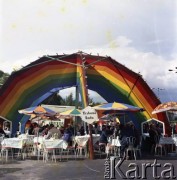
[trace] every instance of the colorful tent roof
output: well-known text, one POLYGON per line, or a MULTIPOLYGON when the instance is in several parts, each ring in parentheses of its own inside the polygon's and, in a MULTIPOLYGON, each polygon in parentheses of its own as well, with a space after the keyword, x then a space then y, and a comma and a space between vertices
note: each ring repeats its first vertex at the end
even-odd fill
POLYGON ((18 110, 26 107, 37 106, 45 97, 44 95, 51 91, 53 89, 76 86, 80 92, 83 104, 86 104, 86 98, 85 94, 87 89, 95 91, 103 97, 108 102, 114 102, 114 101, 144 108, 146 111, 131 116, 135 121, 137 126, 140 126, 141 122, 153 117, 167 122, 166 120, 166 116, 162 113, 152 115, 153 110, 160 102, 159 100, 151 89, 143 79, 141 75, 136 73, 109 57, 94 56, 86 53, 79 52, 74 54, 66 55, 44 56, 24 67, 20 70, 12 74, 1 88, 0 91, 0 115, 12 121, 14 128, 17 128, 19 121, 27 121, 26 117, 18 113, 18 110), (87 88, 83 85, 85 74, 87 77, 87 88), (83 71, 83 63, 85 66, 86 74, 83 71))

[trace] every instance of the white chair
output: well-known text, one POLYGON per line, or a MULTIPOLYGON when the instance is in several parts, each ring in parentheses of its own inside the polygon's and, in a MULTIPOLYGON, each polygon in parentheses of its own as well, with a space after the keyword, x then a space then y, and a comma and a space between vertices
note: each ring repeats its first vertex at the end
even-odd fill
POLYGON ((140 136, 140 140, 139 144, 135 147, 136 155, 137 153, 138 152, 140 157, 142 157, 141 149, 142 147, 142 136, 140 136))
POLYGON ((2 147, 1 142, 2 142, 4 138, 5 137, 0 134, 0 160, 3 161, 2 156, 2 147))
POLYGON ((66 150, 67 152, 67 159, 68 161, 68 156, 70 152, 72 153, 73 152, 75 156, 75 160, 76 158, 76 142, 73 138, 72 143, 72 145, 70 147, 69 144, 66 150))
POLYGON ((164 149, 165 156, 167 154, 166 151, 165 144, 161 144, 159 143, 160 141, 160 137, 159 136, 155 136, 154 138, 155 140, 155 144, 156 142, 155 147, 155 155, 159 155, 159 153, 162 157, 162 153, 164 149))
POLYGON ((106 143, 99 143, 99 149, 100 159, 103 153, 104 154, 106 151, 107 153, 108 148, 106 143))
POLYGON ((13 151, 11 147, 3 146, 1 143, 2 143, 4 139, 4 135, 2 133, 0 138, 0 145, 1 149, 0 156, 3 163, 4 158, 7 163, 9 156, 9 152, 11 155, 12 161, 13 159, 13 151))
POLYGON ((126 149, 126 159, 128 159, 129 155, 129 153, 133 153, 135 161, 136 159, 136 150, 134 146, 136 138, 131 136, 132 137, 128 137, 126 138, 128 145, 128 147, 126 149))
POLYGON ((56 163, 56 161, 55 148, 47 148, 45 144, 45 141, 43 144, 43 161, 46 162, 49 160, 49 154, 51 154, 51 158, 53 162, 54 159, 56 163))
POLYGON ((7 163, 9 156, 9 152, 11 155, 12 161, 13 159, 13 151, 11 147, 3 147, 2 145, 1 152, 1 156, 2 162, 5 156, 5 160, 7 163))
POLYGON ((76 150, 76 154, 77 158, 79 155, 82 156, 84 152, 85 157, 87 157, 87 145, 88 139, 87 141, 83 141, 83 142, 77 145, 76 150))
POLYGON ((120 143, 119 138, 117 135, 116 139, 111 139, 111 142, 107 144, 106 149, 106 151, 107 157, 111 155, 109 154, 113 154, 114 156, 118 156, 116 155, 120 156, 120 145, 121 147, 120 143))

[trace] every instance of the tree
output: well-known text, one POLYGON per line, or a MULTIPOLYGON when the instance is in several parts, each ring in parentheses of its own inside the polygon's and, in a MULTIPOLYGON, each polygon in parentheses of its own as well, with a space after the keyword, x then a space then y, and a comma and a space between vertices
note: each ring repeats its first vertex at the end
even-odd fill
POLYGON ((1 70, 0 71, 0 87, 3 85, 8 78, 9 76, 9 74, 4 72, 1 70))
POLYGON ((75 100, 73 98, 73 94, 71 92, 67 97, 66 95, 65 101, 65 105, 72 106, 76 105, 75 104, 75 100))
POLYGON ((63 99, 62 98, 58 93, 59 92, 56 92, 54 93, 47 98, 43 101, 42 100, 41 104, 56 105, 61 105, 63 103, 63 99))

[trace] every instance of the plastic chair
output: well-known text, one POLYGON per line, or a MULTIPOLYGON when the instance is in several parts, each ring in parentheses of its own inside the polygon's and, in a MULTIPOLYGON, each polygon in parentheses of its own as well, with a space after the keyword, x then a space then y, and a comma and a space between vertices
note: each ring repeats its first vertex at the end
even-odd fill
POLYGON ((160 141, 160 137, 159 136, 155 136, 154 139, 156 144, 155 145, 155 155, 159 155, 159 151, 161 156, 162 156, 162 152, 164 149, 165 156, 166 154, 166 149, 164 144, 160 144, 159 141, 160 141))
POLYGON ((85 141, 81 144, 79 144, 76 148, 76 154, 77 158, 78 156, 83 154, 84 152, 86 158, 87 156, 87 144, 88 140, 86 141, 85 141))
POLYGON ((106 149, 106 151, 107 157, 111 155, 109 154, 114 154, 112 155, 117 156, 117 154, 120 158, 120 145, 121 147, 120 143, 119 138, 117 135, 116 139, 111 139, 111 142, 107 144, 106 149))
POLYGON ((141 151, 142 143, 142 136, 140 136, 140 143, 135 147, 136 155, 138 151, 139 154, 141 158, 142 155, 141 151))
POLYGON ((47 162, 49 159, 49 154, 51 154, 51 158, 53 162, 54 159, 56 163, 56 161, 55 148, 47 148, 45 144, 45 141, 43 144, 43 162, 47 162))
POLYGON ((67 152, 67 161, 68 159, 69 153, 72 152, 74 153, 75 157, 76 160, 76 142, 73 138, 72 142, 72 146, 69 146, 69 144, 66 150, 67 152))
POLYGON ((126 158, 127 160, 129 156, 128 155, 128 154, 133 152, 134 158, 136 161, 136 148, 134 146, 136 138, 131 136, 132 137, 128 137, 126 138, 128 146, 126 150, 126 158))
POLYGON ((13 151, 11 147, 5 147, 1 144, 4 139, 4 135, 2 133, 0 139, 0 145, 1 149, 0 156, 3 163, 4 157, 6 162, 7 162, 9 157, 9 151, 11 153, 11 157, 13 161, 13 151))
POLYGON ((105 143, 99 143, 99 147, 100 159, 103 152, 105 153, 105 150, 107 152, 108 151, 107 144, 105 143))

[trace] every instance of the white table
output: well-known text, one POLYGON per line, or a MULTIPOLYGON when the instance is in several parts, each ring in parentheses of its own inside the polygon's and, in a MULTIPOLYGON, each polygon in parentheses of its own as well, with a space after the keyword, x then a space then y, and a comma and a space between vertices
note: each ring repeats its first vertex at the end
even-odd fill
POLYGON ((173 151, 173 147, 175 144, 176 148, 176 153, 177 151, 177 137, 161 137, 159 143, 159 144, 166 145, 172 145, 172 153, 173 151))
POLYGON ((25 138, 6 138, 1 142, 2 148, 14 148, 21 149, 26 145, 33 144, 33 141, 31 139, 25 138))
POLYGON ((36 144, 38 143, 42 144, 45 139, 43 136, 38 136, 40 137, 34 137, 33 141, 35 145, 36 144))
POLYGON ((11 150, 12 156, 13 159, 13 154, 14 154, 12 150, 13 149, 19 149, 18 154, 19 157, 20 153, 23 157, 23 160, 26 156, 27 148, 28 148, 32 145, 33 147, 33 141, 31 139, 27 138, 5 138, 1 143, 2 147, 2 151, 3 157, 5 153, 6 159, 7 162, 8 158, 8 150, 11 150))
MULTIPOLYGON (((74 139, 77 143, 79 146, 84 146, 88 141, 90 137, 90 135, 85 135, 83 136, 75 136, 74 139)), ((98 140, 99 142, 100 136, 99 134, 92 134, 93 144, 94 145, 98 140)))
POLYGON ((68 143, 62 139, 46 139, 43 141, 43 145, 45 145, 45 148, 50 149, 66 149, 68 147, 68 143))
POLYGON ((35 145, 36 144, 41 143, 39 144, 44 145, 45 145, 46 148, 57 148, 66 149, 68 145, 68 143, 62 139, 54 139, 52 138, 48 139, 44 139, 46 138, 41 136, 39 137, 34 137, 33 141, 35 145))
POLYGON ((175 139, 177 138, 173 137, 175 138, 171 137, 161 137, 159 143, 160 144, 175 144, 176 143, 175 139))

